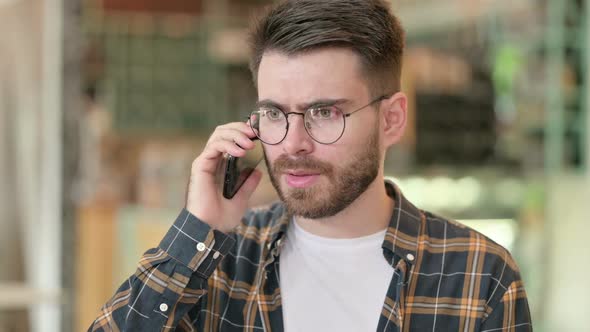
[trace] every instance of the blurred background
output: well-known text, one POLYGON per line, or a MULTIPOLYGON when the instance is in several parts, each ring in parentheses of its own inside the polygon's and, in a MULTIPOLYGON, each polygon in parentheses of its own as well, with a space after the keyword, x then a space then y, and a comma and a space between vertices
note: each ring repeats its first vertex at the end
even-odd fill
MULTIPOLYGON (((143 251, 157 244, 184 204, 184 193, 191 163, 216 125, 242 119, 257 99, 247 66, 246 30, 251 16, 272 0, 0 0, 0 331, 83 331, 88 327, 102 305, 133 270, 143 251)), ((410 124, 404 141, 389 152, 385 171, 417 206, 456 219, 479 230, 512 251, 522 270, 536 331, 587 331, 590 263, 590 201, 589 136, 589 0, 391 0, 391 4, 407 31, 407 50, 404 62, 403 89, 410 97, 410 124)), ((251 203, 260 204, 276 198, 266 176, 251 203)))

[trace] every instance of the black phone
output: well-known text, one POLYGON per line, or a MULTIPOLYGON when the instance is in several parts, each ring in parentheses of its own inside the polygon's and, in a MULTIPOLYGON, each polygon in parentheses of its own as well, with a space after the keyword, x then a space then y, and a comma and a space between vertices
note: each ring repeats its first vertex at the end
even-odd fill
POLYGON ((223 170, 223 190, 222 188, 223 196, 227 199, 231 199, 233 197, 256 168, 264 156, 262 146, 259 140, 256 138, 252 140, 255 144, 254 150, 246 150, 246 155, 240 158, 229 155, 224 157, 223 170))

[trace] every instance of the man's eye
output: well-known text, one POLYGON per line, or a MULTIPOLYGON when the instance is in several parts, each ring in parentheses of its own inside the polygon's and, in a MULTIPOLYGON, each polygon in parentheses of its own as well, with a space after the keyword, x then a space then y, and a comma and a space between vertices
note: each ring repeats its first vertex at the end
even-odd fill
POLYGON ((320 120, 324 120, 331 119, 334 117, 334 112, 332 109, 328 108, 317 108, 312 110, 311 115, 312 115, 314 119, 320 120))
POLYGON ((264 113, 266 117, 267 117, 271 120, 279 120, 281 117, 282 113, 278 110, 266 110, 264 113))

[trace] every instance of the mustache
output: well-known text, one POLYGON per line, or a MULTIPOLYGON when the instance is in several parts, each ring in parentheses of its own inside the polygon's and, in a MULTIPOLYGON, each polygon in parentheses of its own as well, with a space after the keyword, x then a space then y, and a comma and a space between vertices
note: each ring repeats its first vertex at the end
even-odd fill
POLYGON ((319 160, 315 158, 308 156, 293 158, 283 154, 276 159, 273 164, 272 169, 275 174, 280 173, 286 170, 293 169, 303 169, 307 170, 314 171, 325 174, 331 174, 333 171, 333 166, 325 162, 319 160))

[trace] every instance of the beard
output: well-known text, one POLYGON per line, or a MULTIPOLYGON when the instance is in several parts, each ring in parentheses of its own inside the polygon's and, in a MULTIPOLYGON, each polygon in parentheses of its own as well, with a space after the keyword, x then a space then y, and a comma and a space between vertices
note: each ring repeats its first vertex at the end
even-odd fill
POLYGON ((378 145, 378 133, 376 130, 370 138, 366 148, 357 153, 345 164, 335 166, 310 156, 290 157, 284 154, 278 157, 271 166, 265 155, 265 161, 270 177, 271 183, 284 203, 288 213, 292 215, 310 219, 316 219, 334 216, 343 210, 356 200, 370 185, 377 177, 379 170, 380 155, 378 145), (287 169, 303 169, 317 173, 329 180, 327 186, 318 183, 308 188, 289 188, 282 190, 280 178, 287 169))

